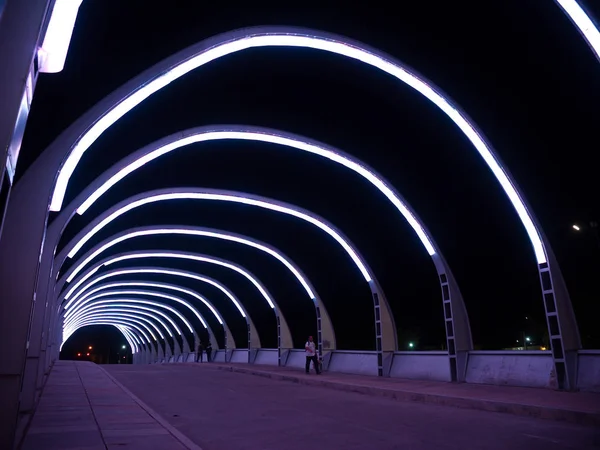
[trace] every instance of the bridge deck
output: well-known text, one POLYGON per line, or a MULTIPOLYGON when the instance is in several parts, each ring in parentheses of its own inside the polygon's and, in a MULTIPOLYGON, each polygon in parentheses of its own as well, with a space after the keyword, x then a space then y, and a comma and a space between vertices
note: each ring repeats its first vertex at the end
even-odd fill
MULTIPOLYGON (((58 362, 52 371, 22 447, 26 450, 131 448, 164 450, 190 448, 207 450, 354 449, 457 449, 472 448, 529 450, 542 449, 592 448, 600 442, 600 436, 596 427, 507 414, 423 403, 422 396, 414 396, 411 401, 393 401, 381 395, 362 395, 346 391, 342 384, 364 387, 356 390, 368 394, 374 391, 360 391, 371 382, 381 389, 391 381, 327 374, 320 377, 271 367, 246 367, 204 364, 125 365, 99 366, 83 362, 58 362), (249 370, 263 376, 243 375, 239 370, 249 370), (327 388, 306 383, 331 383, 327 388)), ((406 393, 408 383, 398 382, 406 393)))

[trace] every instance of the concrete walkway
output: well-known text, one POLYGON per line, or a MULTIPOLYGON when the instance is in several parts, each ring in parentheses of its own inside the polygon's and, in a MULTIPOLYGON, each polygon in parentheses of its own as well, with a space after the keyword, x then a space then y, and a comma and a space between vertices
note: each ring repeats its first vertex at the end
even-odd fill
POLYGON ((509 413, 515 415, 548 419, 600 427, 600 394, 588 392, 561 392, 548 389, 526 388, 503 386, 446 383, 441 382, 383 378, 327 372, 318 376, 311 370, 311 374, 307 375, 301 370, 291 368, 261 365, 211 363, 202 365, 206 367, 211 366, 218 369, 261 376, 274 379, 328 388, 374 396, 385 397, 397 400, 426 403, 495 412, 509 413))
POLYGON ((21 447, 22 450, 72 450, 76 449, 97 450, 113 449, 168 450, 200 449, 161 418, 142 402, 121 385, 100 366, 90 362, 57 361, 52 369, 21 447))

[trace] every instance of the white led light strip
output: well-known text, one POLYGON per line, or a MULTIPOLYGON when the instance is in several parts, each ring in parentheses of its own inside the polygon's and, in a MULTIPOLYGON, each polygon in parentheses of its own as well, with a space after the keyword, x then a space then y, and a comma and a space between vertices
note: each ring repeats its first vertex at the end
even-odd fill
MULTIPOLYGON (((143 312, 129 309, 120 309, 117 308, 113 309, 108 309, 104 310, 83 312, 79 314, 76 320, 74 320, 69 324, 65 324, 63 330, 68 331, 72 329, 72 324, 76 323, 77 319, 84 320, 89 317, 96 317, 100 315, 105 316, 110 316, 114 317, 118 313, 119 317, 130 318, 141 320, 150 325, 151 329, 154 329, 160 338, 164 340, 165 336, 160 328, 151 320, 146 317, 143 312)), ((152 319, 158 320, 156 317, 151 315, 152 319)), ((156 335, 152 334, 152 335, 156 341, 156 335)), ((160 323, 164 325, 164 321, 160 323)))
POLYGON ((188 72, 219 58, 245 49, 270 46, 276 46, 310 48, 331 52, 364 62, 385 72, 410 86, 431 101, 447 115, 462 131, 482 157, 500 184, 516 210, 531 240, 539 264, 546 263, 546 256, 540 236, 523 202, 507 175, 498 163, 491 150, 468 120, 440 94, 422 80, 402 67, 370 51, 337 40, 308 34, 304 35, 273 31, 268 34, 262 31, 228 40, 207 49, 145 83, 98 119, 80 138, 75 144, 60 170, 57 179, 50 206, 51 211, 60 211, 69 180, 83 154, 103 132, 128 112, 151 95, 188 72))
MULTIPOLYGON (((140 206, 160 201, 183 199, 222 201, 238 203, 255 206, 293 216, 299 218, 316 226, 327 233, 341 245, 348 254, 360 271, 367 282, 371 282, 372 278, 368 270, 353 248, 333 229, 323 222, 305 213, 289 207, 252 198, 244 197, 239 194, 220 194, 208 192, 178 192, 176 193, 164 194, 156 195, 135 201, 127 205, 112 213, 98 224, 83 237, 75 246, 77 250, 97 232, 121 215, 140 206)), ((76 268, 66 281, 70 282, 78 272, 76 268)), ((97 251, 85 259, 85 264, 95 257, 97 251)), ((74 256, 75 252, 73 249, 69 254, 69 257, 74 256)), ((196 232, 192 233, 191 231, 187 234, 203 235, 196 232)), ((227 239, 233 240, 230 235, 227 239)), ((274 256, 274 253, 268 252, 274 256)), ((263 251, 267 251, 266 247, 263 251)))
MULTIPOLYGON (((194 235, 197 236, 213 238, 225 240, 249 246, 266 253, 273 257, 283 264, 294 276, 301 284, 311 299, 315 300, 316 296, 305 279, 291 262, 278 252, 273 249, 252 240, 234 234, 204 229, 194 229, 194 235)), ((79 241, 75 245, 72 250, 68 253, 68 258, 73 258, 86 242, 105 226, 117 217, 134 208, 147 203, 153 203, 150 201, 131 207, 127 206, 112 214, 91 230, 79 241)), ((165 201, 171 199, 161 199, 165 201)))
POLYGON ((91 303, 80 309, 78 312, 64 321, 63 329, 73 322, 77 318, 87 311, 95 311, 102 308, 112 311, 118 310, 121 312, 125 312, 133 310, 139 314, 150 316, 159 322, 166 330, 169 336, 173 337, 171 330, 160 318, 155 316, 156 315, 163 317, 174 329, 179 335, 183 335, 182 331, 170 317, 157 309, 147 307, 136 304, 130 304, 116 300, 109 300, 105 301, 99 301, 91 303))
POLYGON ((581 7, 576 0, 556 0, 575 25, 586 40, 598 59, 600 60, 600 32, 592 20, 581 7))
POLYGON ((113 315, 98 313, 97 318, 105 321, 108 319, 122 322, 123 324, 130 325, 136 328, 141 334, 145 339, 147 343, 151 343, 152 339, 149 337, 154 335, 147 326, 142 322, 138 320, 130 318, 124 317, 121 313, 116 313, 113 315), (151 334, 146 334, 144 329, 150 333, 151 334))
MULTIPOLYGON (((151 161, 163 155, 179 148, 190 144, 215 140, 235 139, 266 142, 294 148, 324 157, 348 168, 359 174, 366 179, 388 198, 405 218, 416 233, 430 255, 434 255, 436 252, 433 245, 420 224, 402 201, 378 176, 358 162, 326 148, 284 136, 248 131, 210 131, 180 139, 165 145, 145 155, 122 169, 105 182, 85 200, 77 210, 77 214, 82 214, 99 198, 114 185, 129 174, 151 161)), ((76 246, 69 255, 69 258, 80 249, 76 246)))
MULTIPOLYGON (((187 278, 206 283, 220 290, 236 307, 242 316, 242 317, 247 318, 243 308, 233 294, 221 284, 210 278, 205 277, 173 269, 163 269, 141 268, 139 269, 127 269, 114 271, 97 277, 83 287, 73 296, 72 301, 74 301, 81 295, 94 285, 108 278, 125 275, 138 274, 157 274, 178 276, 187 278)), ((99 265, 93 273, 95 273, 100 267, 99 265)))
POLYGON ((109 325, 114 327, 118 329, 123 335, 129 344, 132 350, 132 353, 136 353, 139 351, 138 346, 139 342, 138 339, 128 326, 124 325, 119 325, 118 322, 110 321, 99 321, 95 319, 80 323, 76 329, 74 329, 66 338, 63 334, 63 340, 60 346, 61 351, 67 339, 77 330, 86 326, 99 325, 109 325))
POLYGON ((169 289, 184 293, 191 296, 205 304, 210 310, 220 324, 223 325, 223 321, 221 316, 211 304, 204 298, 193 291, 183 288, 163 283, 137 282, 119 282, 117 283, 110 283, 92 290, 82 297, 84 299, 95 293, 100 291, 117 287, 152 287, 162 289, 169 289))
MULTIPOLYGON (((65 321, 79 310, 77 309, 97 299, 109 296, 133 295, 150 296, 171 300, 184 305, 193 312, 205 328, 208 328, 206 323, 199 313, 187 302, 177 297, 169 296, 169 295, 143 291, 120 291, 103 292, 87 298, 82 298, 79 303, 65 313, 65 321)), ((120 298, 120 302, 127 302, 150 305, 160 307, 167 309, 181 319, 192 333, 194 333, 193 328, 189 322, 180 312, 168 305, 154 301, 129 298, 120 298)))
MULTIPOLYGON (((233 270, 240 274, 250 281, 257 289, 273 310, 275 306, 269 295, 259 282, 249 273, 236 265, 225 262, 215 258, 195 255, 188 255, 180 253, 166 252, 149 252, 122 256, 114 258, 98 266, 99 269, 102 265, 106 266, 117 262, 131 259, 146 258, 158 258, 162 257, 167 258, 185 259, 214 264, 233 270)), ((111 241, 101 248, 102 251, 118 243, 130 238, 141 236, 153 235, 156 231, 168 231, 169 233, 155 233, 157 234, 170 234, 171 230, 150 230, 145 232, 135 232, 124 235, 111 241)), ((77 286, 77 283, 64 297, 68 299, 69 295, 73 293, 77 286)), ((81 271, 86 263, 85 261, 78 266, 77 271, 81 271)), ((72 300, 66 304, 65 309, 69 307, 72 302, 72 300)), ((86 280, 87 276, 82 278, 86 280)), ((102 252, 96 252, 99 254, 102 252)))

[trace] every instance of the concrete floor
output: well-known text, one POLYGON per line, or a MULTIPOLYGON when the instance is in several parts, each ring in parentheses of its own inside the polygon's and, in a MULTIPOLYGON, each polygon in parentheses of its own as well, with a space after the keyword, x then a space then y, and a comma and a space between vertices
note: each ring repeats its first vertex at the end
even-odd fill
POLYGON ((600 449, 600 431, 595 428, 547 420, 434 405, 394 401, 387 399, 218 370, 207 365, 173 365, 141 366, 125 365, 103 366, 124 386, 184 435, 205 450, 285 450, 326 449, 330 450, 381 449, 478 449, 519 450, 600 449))

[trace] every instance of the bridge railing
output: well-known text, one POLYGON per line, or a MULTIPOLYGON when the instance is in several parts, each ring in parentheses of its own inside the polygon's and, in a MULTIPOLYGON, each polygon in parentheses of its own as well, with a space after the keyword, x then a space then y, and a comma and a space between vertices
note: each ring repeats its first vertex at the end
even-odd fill
MULTIPOLYGON (((545 388, 557 388, 551 351, 530 350, 472 351, 468 354, 466 383, 487 384, 545 388)), ((389 355, 387 362, 389 376, 394 378, 435 381, 450 381, 450 369, 447 351, 399 351, 389 355)), ((373 351, 343 350, 325 351, 323 367, 325 371, 350 374, 377 376, 377 353, 373 351)), ((213 350, 212 362, 245 363, 278 366, 278 349, 249 349, 213 350)), ((578 354, 577 387, 582 390, 600 392, 600 350, 580 350, 578 354)), ((305 351, 301 349, 282 349, 281 366, 303 369, 305 365, 305 351)), ((194 353, 171 357, 161 362, 192 362, 197 359, 194 353)))

